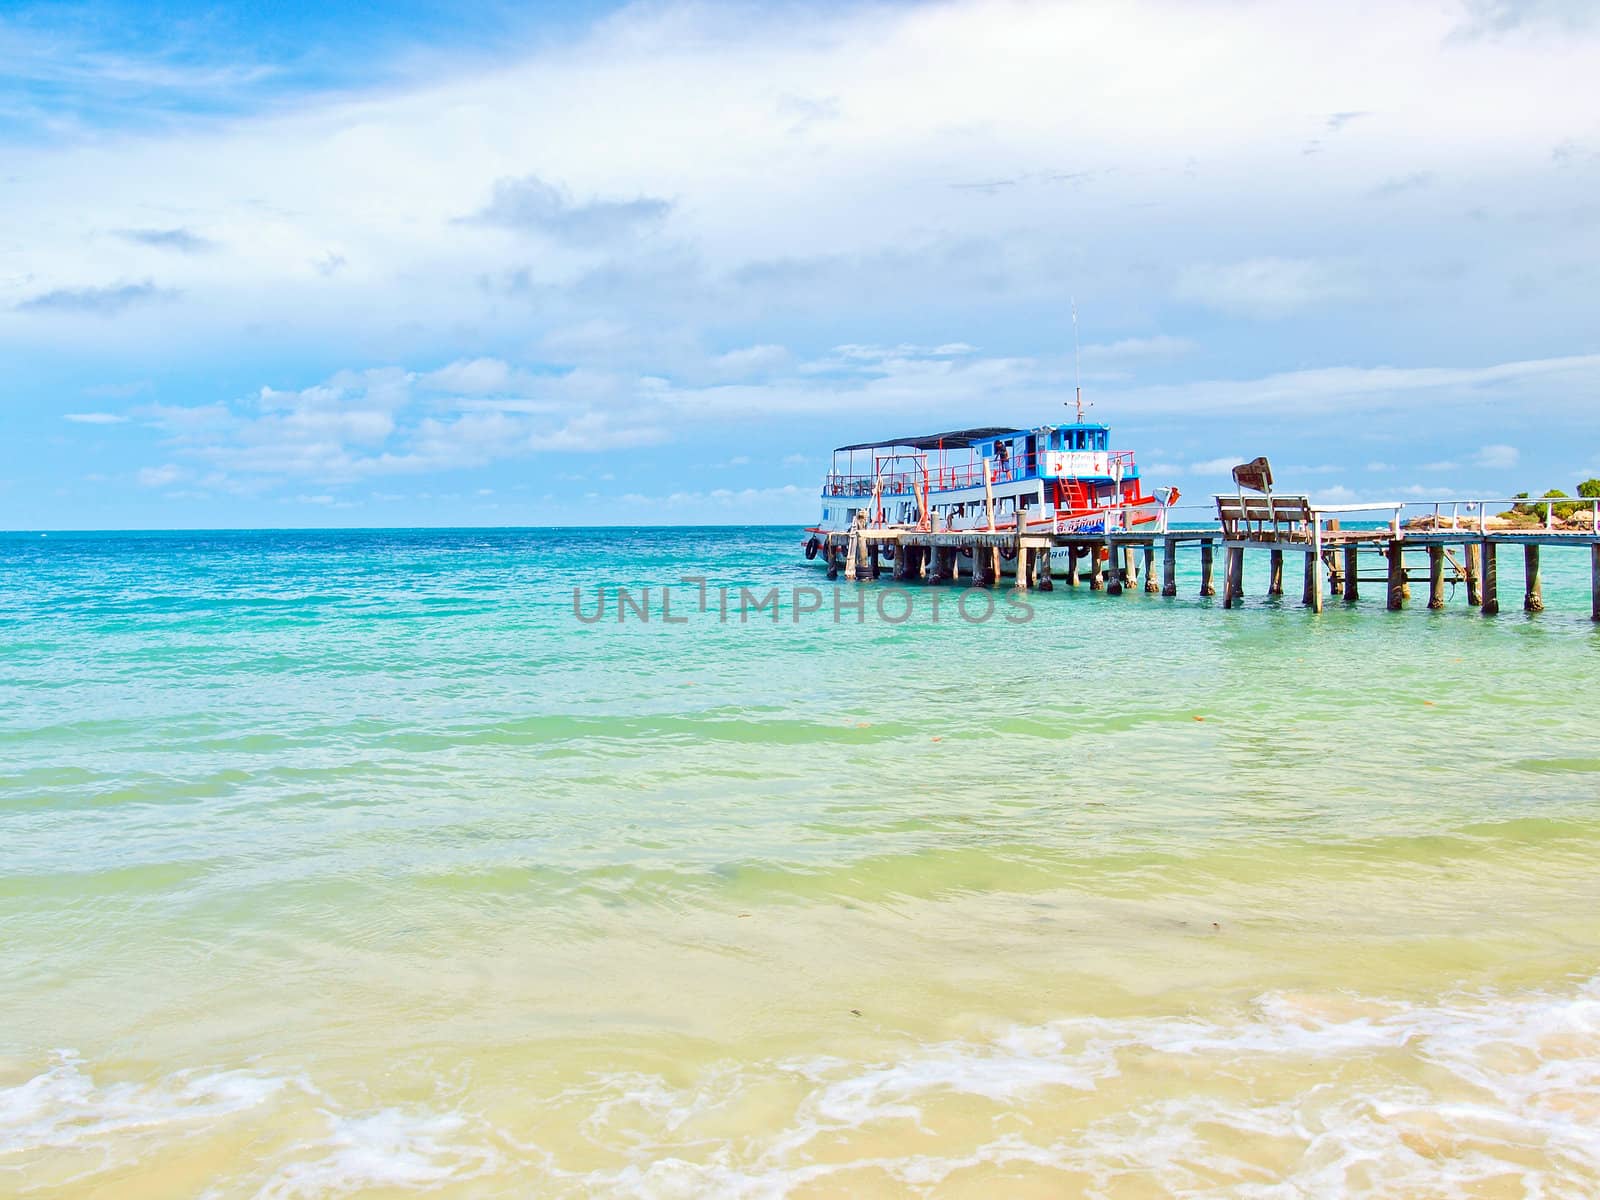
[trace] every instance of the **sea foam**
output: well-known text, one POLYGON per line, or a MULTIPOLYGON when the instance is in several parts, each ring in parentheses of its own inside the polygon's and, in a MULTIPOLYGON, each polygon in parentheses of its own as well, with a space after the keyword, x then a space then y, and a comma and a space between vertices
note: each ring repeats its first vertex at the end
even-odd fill
POLYGON ((105 1167, 128 1163, 139 1146, 199 1137, 234 1120, 274 1125, 284 1104, 300 1106, 295 1138, 256 1140, 258 1160, 233 1164, 207 1197, 250 1196, 278 1200, 355 1195, 373 1189, 461 1194, 506 1187, 556 1195, 779 1197, 810 1183, 857 1192, 938 1193, 956 1179, 1040 1171, 1073 1192, 1271 1200, 1347 1197, 1455 1197, 1497 1187, 1533 1197, 1590 1196, 1600 1189, 1600 980, 1560 991, 1460 993, 1424 1003, 1340 994, 1268 993, 1231 1014, 1115 1018, 1077 1017, 902 1048, 867 1061, 837 1055, 715 1063, 683 1085, 644 1071, 600 1072, 551 1096, 526 1096, 521 1117, 493 1122, 471 1111, 470 1087, 444 1112, 420 1106, 342 1107, 308 1082, 245 1070, 186 1071, 154 1083, 97 1083, 78 1057, 64 1053, 36 1077, 0 1092, 0 1166, 88 1146, 103 1150, 105 1167))

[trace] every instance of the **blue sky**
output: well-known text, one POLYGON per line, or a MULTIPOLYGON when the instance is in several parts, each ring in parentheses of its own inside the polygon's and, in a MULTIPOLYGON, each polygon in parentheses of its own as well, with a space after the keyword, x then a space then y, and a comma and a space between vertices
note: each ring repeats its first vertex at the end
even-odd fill
POLYGON ((1345 501, 1539 491, 1600 473, 1600 22, 1583 2, 1265 5, 1248 1, 762 5, 668 2, 630 5, 0 5, 0 528, 776 521, 809 520, 831 445, 927 428, 1052 420, 1073 388, 1071 301, 1079 305, 1085 390, 1151 479, 1204 495, 1240 456, 1271 455, 1281 483, 1345 501))

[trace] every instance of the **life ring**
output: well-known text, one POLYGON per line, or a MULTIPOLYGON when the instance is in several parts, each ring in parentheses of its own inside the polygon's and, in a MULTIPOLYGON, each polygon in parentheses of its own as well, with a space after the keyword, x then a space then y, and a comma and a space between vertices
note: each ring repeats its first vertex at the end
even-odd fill
POLYGON ((1017 550, 1013 547, 1003 547, 1001 550, 1001 559, 1008 562, 1015 560, 1017 556, 1017 550))
POLYGON ((814 536, 809 539, 804 548, 805 556, 808 561, 814 560, 818 552, 820 543, 817 537, 814 536))

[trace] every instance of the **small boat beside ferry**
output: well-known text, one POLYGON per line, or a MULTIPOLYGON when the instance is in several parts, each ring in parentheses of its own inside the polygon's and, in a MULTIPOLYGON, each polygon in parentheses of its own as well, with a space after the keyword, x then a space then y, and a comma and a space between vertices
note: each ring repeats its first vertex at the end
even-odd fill
MULTIPOLYGON (((1133 451, 1112 449, 1109 425, 1084 421, 1080 403, 1076 421, 1030 427, 984 427, 932 433, 838 447, 821 488, 821 519, 806 530, 802 549, 813 562, 831 538, 857 528, 896 528, 926 532, 999 531, 1095 537, 1157 524, 1179 496, 1175 487, 1146 491, 1133 451)), ((1051 568, 1065 570, 1071 546, 1058 546, 1051 552, 1051 568)))

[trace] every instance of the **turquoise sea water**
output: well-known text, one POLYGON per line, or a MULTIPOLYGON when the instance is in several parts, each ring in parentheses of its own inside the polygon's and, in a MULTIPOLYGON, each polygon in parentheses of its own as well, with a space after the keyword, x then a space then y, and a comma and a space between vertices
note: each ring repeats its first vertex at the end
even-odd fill
POLYGON ((1379 589, 1317 615, 1268 597, 1254 562, 1242 610, 1199 599, 1190 557, 1176 599, 1072 590, 958 605, 964 588, 936 589, 828 583, 800 559, 796 529, 412 531, 4 535, 0 561, 0 1194, 39 1196, 649 1195, 1592 1196, 1600 1184, 1600 631, 1588 618, 1587 556, 1545 551, 1546 613, 1520 613, 1520 561, 1502 551, 1500 618, 1465 607, 1385 613, 1379 589), (651 619, 608 605, 592 625, 600 586, 625 586, 651 619), (739 616, 738 587, 781 606, 739 616))

